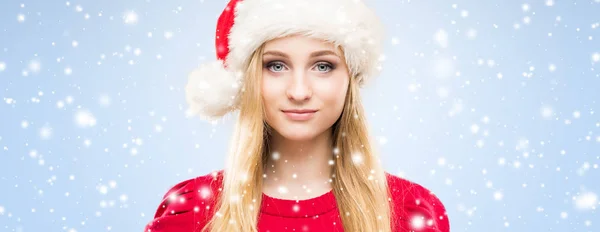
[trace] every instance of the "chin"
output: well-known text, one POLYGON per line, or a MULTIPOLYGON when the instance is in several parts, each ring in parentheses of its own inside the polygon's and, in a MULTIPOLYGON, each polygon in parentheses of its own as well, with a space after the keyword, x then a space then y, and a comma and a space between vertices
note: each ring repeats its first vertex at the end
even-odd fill
POLYGON ((311 134, 305 134, 295 133, 293 134, 283 135, 284 138, 293 141, 309 141, 315 138, 315 136, 311 134))
POLYGON ((299 128, 293 126, 289 127, 288 127, 280 132, 281 136, 286 139, 296 141, 308 141, 313 139, 317 137, 316 128, 314 128, 307 126, 301 126, 304 128, 299 128))

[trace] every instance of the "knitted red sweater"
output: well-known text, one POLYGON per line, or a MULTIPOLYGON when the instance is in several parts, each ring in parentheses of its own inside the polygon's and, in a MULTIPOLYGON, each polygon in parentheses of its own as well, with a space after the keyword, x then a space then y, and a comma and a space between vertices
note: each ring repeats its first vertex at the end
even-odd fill
MULTIPOLYGON (((144 232, 198 232, 214 214, 215 202, 222 184, 223 169, 206 175, 183 181, 170 189, 165 195, 156 212, 153 220, 146 225, 144 232)), ((340 216, 334 194, 330 192, 314 198, 299 201, 273 198, 264 194, 257 226, 259 232, 297 231, 334 231, 343 232, 340 216)), ((392 229, 396 232, 412 231, 437 232, 449 232, 449 223, 445 208, 438 198, 420 185, 390 174, 386 172, 387 181, 391 191, 392 206, 397 215, 392 229)))

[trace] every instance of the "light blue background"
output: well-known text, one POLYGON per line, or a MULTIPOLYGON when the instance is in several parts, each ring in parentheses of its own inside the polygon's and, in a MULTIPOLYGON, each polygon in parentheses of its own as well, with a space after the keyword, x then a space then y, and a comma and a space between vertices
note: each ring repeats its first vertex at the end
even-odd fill
MULTIPOLYGON (((575 1, 557 0, 550 4, 545 0, 530 1, 420 0, 382 0, 369 3, 381 17, 387 27, 385 68, 377 80, 363 90, 363 96, 372 134, 376 139, 386 171, 420 183, 438 195, 448 209, 452 231, 600 231, 600 217, 597 212, 600 189, 600 119, 598 109, 600 97, 600 62, 594 61, 594 54, 600 53, 600 2, 596 0, 575 1), (588 199, 583 210, 574 199, 588 199)), ((214 30, 218 16, 226 4, 224 0, 128 1, 21 1, 3 0, 0 4, 0 199, 0 231, 140 231, 151 220, 164 192, 175 183, 222 168, 232 126, 232 116, 215 125, 185 116, 184 88, 188 72, 202 62, 214 60, 214 30), (137 23, 127 24, 123 16, 132 10, 138 17, 137 23)))

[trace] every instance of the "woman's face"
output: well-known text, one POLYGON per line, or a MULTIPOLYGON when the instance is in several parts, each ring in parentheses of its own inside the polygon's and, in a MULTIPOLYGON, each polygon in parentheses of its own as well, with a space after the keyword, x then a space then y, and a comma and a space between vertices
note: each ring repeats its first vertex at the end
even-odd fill
POLYGON ((269 41, 265 44, 263 56, 263 76, 261 85, 262 97, 264 102, 266 114, 266 122, 280 135, 287 139, 301 141, 311 140, 329 129, 341 115, 349 82, 349 74, 341 50, 336 48, 333 44, 316 39, 300 36, 290 36, 269 41))

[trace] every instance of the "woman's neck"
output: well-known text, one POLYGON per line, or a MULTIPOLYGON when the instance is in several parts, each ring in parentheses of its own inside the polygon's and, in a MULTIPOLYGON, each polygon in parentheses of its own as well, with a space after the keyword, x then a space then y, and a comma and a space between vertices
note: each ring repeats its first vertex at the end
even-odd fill
POLYGON ((300 200, 315 197, 324 194, 331 190, 330 180, 332 172, 332 165, 329 164, 333 157, 331 128, 320 135, 308 141, 294 141, 288 140, 275 132, 271 140, 271 154, 269 154, 265 172, 266 176, 263 183, 263 192, 268 195, 275 198, 300 200))

